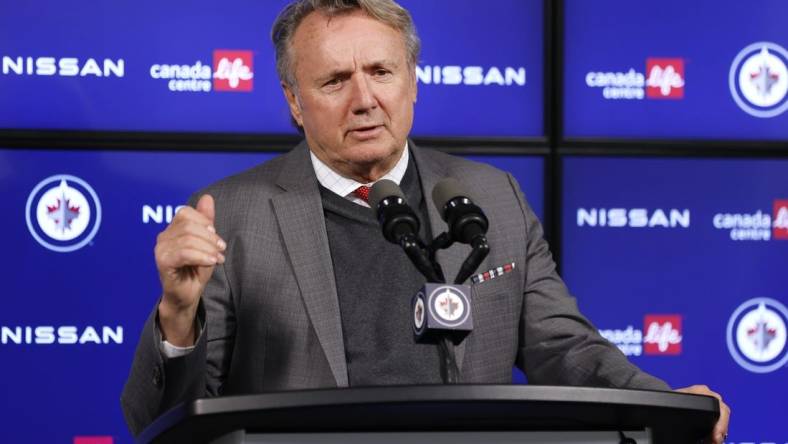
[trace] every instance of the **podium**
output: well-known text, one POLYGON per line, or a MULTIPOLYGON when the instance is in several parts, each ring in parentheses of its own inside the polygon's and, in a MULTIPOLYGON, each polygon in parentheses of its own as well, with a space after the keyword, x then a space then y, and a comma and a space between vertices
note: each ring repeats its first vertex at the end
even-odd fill
POLYGON ((160 417, 139 435, 138 443, 211 443, 215 444, 266 443, 420 443, 601 443, 696 443, 710 433, 719 416, 718 401, 711 397, 670 392, 597 388, 517 385, 430 385, 311 390, 200 399, 177 406, 160 417))

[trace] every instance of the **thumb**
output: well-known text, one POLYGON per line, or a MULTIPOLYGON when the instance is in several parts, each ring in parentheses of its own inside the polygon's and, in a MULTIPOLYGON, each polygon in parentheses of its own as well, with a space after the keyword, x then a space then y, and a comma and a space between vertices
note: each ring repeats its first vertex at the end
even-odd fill
POLYGON ((208 194, 204 194, 206 195, 201 196, 197 203, 196 208, 197 211, 208 218, 212 223, 215 218, 215 209, 213 197, 208 194))

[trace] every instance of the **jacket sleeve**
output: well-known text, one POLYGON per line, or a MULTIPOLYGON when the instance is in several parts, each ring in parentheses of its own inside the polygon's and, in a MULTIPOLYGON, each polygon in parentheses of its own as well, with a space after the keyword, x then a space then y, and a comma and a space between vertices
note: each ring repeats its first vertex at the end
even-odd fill
MULTIPOLYGON (((157 307, 151 312, 144 326, 138 343, 130 372, 121 396, 121 404, 127 424, 132 434, 136 436, 160 415, 179 404, 203 397, 219 396, 228 373, 234 344, 236 320, 232 293, 227 276, 228 263, 215 267, 212 277, 206 285, 198 306, 197 316, 203 328, 194 349, 190 353, 174 358, 166 358, 161 351, 161 334, 158 326, 157 307)), ((196 199, 193 195, 192 206, 196 199)))
POLYGON ((509 180, 519 198, 526 229, 526 260, 524 300, 519 327, 519 343, 516 364, 527 376, 529 383, 537 384, 589 386, 660 390, 671 390, 665 382, 642 371, 629 361, 620 350, 600 335, 595 327, 579 312, 576 302, 557 273, 548 244, 543 237, 543 229, 535 214, 527 203, 514 178, 510 175, 509 180))

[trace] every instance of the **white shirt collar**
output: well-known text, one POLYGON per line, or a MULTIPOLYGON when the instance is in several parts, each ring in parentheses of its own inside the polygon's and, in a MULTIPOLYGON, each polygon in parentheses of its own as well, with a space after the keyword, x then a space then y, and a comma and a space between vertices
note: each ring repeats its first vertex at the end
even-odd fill
MULTIPOLYGON (((336 194, 365 207, 369 207, 368 204, 353 194, 354 190, 361 186, 371 186, 376 182, 368 183, 360 183, 352 179, 343 176, 336 172, 323 162, 310 150, 310 156, 315 173, 320 184, 324 187, 336 194)), ((388 179, 400 185, 406 171, 409 160, 409 149, 407 141, 405 147, 399 160, 394 167, 378 180, 388 179)))

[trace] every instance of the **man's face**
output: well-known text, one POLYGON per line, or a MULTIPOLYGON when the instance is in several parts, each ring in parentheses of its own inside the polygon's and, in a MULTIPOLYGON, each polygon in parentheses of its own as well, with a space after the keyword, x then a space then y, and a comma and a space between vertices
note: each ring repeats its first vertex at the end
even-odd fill
POLYGON ((363 182, 374 180, 394 166, 401 154, 413 120, 413 105, 416 100, 416 76, 409 64, 403 37, 400 32, 360 12, 329 18, 318 12, 313 12, 304 19, 297 29, 292 41, 293 68, 297 85, 296 91, 285 86, 285 93, 295 120, 303 126, 306 138, 315 155, 340 173, 363 182))

